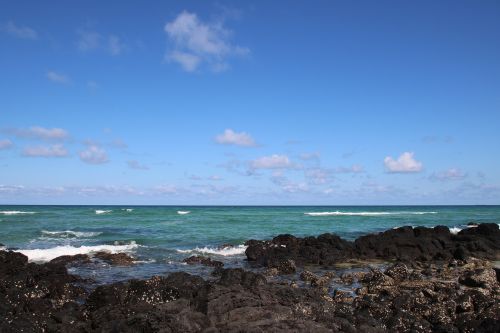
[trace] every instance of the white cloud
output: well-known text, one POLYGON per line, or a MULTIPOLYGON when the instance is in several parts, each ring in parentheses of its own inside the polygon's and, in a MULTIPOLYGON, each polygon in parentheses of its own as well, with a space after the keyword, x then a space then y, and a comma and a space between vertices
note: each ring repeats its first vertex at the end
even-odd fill
POLYGON ((46 75, 49 80, 53 82, 64 84, 69 83, 70 80, 69 79, 66 75, 52 71, 48 71, 46 75))
POLYGON ((37 32, 33 29, 29 27, 25 26, 17 26, 14 22, 10 21, 3 27, 2 31, 3 30, 12 36, 19 38, 26 39, 36 39, 39 37, 38 36, 37 32))
POLYGON ((91 164, 101 164, 109 162, 108 157, 106 151, 102 148, 97 145, 93 144, 88 144, 86 149, 80 152, 79 155, 81 160, 86 163, 91 164))
POLYGON ((142 164, 136 160, 130 160, 126 162, 129 168, 137 170, 149 170, 149 167, 143 164, 142 164))
POLYGON ((291 168, 293 165, 287 156, 283 155, 274 154, 270 156, 265 156, 254 160, 250 163, 251 169, 282 169, 291 168))
POLYGON ((4 140, 0 140, 0 150, 8 149, 12 147, 13 145, 12 141, 11 141, 7 139, 2 139, 4 140))
POLYGON ((234 145, 250 147, 255 147, 256 143, 254 139, 248 134, 244 132, 239 133, 235 132, 231 129, 226 129, 223 133, 215 137, 215 141, 220 144, 234 145))
POLYGON ((188 53, 177 51, 172 51, 169 56, 170 59, 179 63, 185 71, 190 72, 192 72, 196 70, 200 63, 202 59, 199 57, 195 55, 188 53))
POLYGON ((450 169, 440 172, 436 172, 430 175, 429 179, 437 181, 448 181, 461 180, 463 179, 468 175, 461 170, 457 168, 450 168, 450 169))
POLYGON ((422 163, 414 159, 414 152, 405 152, 399 156, 397 160, 394 160, 391 156, 387 156, 384 160, 384 164, 388 173, 411 173, 418 172, 422 171, 423 167, 422 163))
POLYGON ((52 141, 59 141, 64 140, 69 138, 69 134, 66 130, 59 128, 46 128, 39 126, 34 126, 26 129, 18 128, 14 128, 3 130, 5 132, 20 138, 36 139, 52 141))
POLYGON ((61 144, 55 144, 48 146, 33 146, 27 147, 23 149, 22 155, 28 157, 64 157, 68 156, 68 152, 66 148, 61 144))
POLYGON ((210 23, 202 22, 195 13, 184 11, 173 20, 165 25, 164 29, 170 41, 173 45, 167 54, 166 59, 180 64, 184 70, 191 72, 195 71, 203 61, 206 63, 215 71, 225 70, 228 66, 226 58, 232 55, 242 55, 247 54, 250 50, 232 44, 229 40, 231 32, 224 27, 222 21, 210 23))

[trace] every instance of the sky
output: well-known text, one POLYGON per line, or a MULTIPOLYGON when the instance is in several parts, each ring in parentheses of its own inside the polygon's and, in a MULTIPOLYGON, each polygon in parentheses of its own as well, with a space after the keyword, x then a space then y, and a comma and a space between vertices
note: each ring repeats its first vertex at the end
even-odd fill
POLYGON ((500 3, 496 1, 147 1, 0 1, 0 204, 261 205, 359 205, 500 204, 500 3))

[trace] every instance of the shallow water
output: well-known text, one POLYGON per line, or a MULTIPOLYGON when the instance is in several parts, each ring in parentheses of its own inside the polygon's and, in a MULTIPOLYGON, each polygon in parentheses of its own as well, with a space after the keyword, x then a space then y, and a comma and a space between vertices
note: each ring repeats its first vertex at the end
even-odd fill
POLYGON ((384 206, 276 207, 229 206, 219 207, 129 206, 0 206, 0 242, 9 248, 15 248, 29 257, 31 261, 43 262, 65 254, 90 253, 102 250, 114 252, 129 252, 140 262, 131 267, 112 267, 105 265, 92 265, 74 271, 105 282, 134 278, 146 278, 152 275, 178 271, 186 271, 207 276, 210 268, 184 265, 181 260, 193 254, 205 254, 222 261, 229 267, 245 266, 243 243, 249 239, 269 239, 279 234, 288 233, 298 236, 317 235, 327 232, 332 232, 351 240, 362 235, 405 225, 416 226, 427 226, 446 225, 456 232, 471 222, 481 223, 486 222, 500 223, 500 206, 384 206), (220 245, 227 242, 237 247, 220 249, 220 245))

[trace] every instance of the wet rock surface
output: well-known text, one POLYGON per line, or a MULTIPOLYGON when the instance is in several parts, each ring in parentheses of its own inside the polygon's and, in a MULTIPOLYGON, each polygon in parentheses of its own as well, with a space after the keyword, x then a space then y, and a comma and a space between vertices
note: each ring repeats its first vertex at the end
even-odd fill
MULTIPOLYGON (((453 246, 449 247, 449 257, 443 260, 434 260, 432 254, 424 260, 399 260, 384 268, 368 267, 363 271, 340 274, 331 269, 317 271, 301 270, 300 265, 312 257, 328 263, 326 252, 332 253, 339 260, 356 254, 356 245, 331 236, 303 239, 287 236, 278 239, 280 252, 289 247, 294 258, 284 255, 274 262, 270 257, 262 263, 276 263, 271 277, 241 269, 226 269, 214 265, 214 279, 208 280, 183 272, 173 273, 167 276, 156 276, 146 280, 134 280, 99 286, 87 294, 74 284, 82 282, 76 277, 68 273, 65 266, 77 258, 63 258, 41 265, 29 263, 24 255, 0 250, 0 332, 282 332, 498 332, 500 327, 500 286, 497 273, 491 262, 483 259, 466 258, 458 260, 452 256, 453 246), (300 281, 274 281, 279 273, 293 271, 285 276, 300 281), (299 253, 302 246, 314 246, 318 252, 299 253)), ((469 253, 480 254, 494 246, 498 240, 490 238, 492 244, 485 242, 474 232, 451 241, 458 242, 469 253), (475 248, 464 243, 464 237, 475 243, 475 248)), ((445 230, 437 230, 438 236, 447 239, 445 230)), ((260 258, 267 256, 265 251, 255 257, 260 258)), ((208 258, 190 259, 197 263, 208 258)), ((391 245, 387 248, 402 250, 391 245)))
POLYGON ((135 259, 125 253, 116 253, 102 252, 98 252, 96 253, 95 253, 94 257, 99 259, 111 265, 128 266, 134 264, 135 259))

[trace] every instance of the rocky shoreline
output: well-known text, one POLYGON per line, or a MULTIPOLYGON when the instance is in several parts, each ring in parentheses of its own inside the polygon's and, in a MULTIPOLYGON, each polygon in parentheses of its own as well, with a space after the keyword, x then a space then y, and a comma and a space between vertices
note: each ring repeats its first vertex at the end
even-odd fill
MULTIPOLYGON (((224 269, 220 262, 204 257, 186 257, 186 263, 213 267, 213 279, 206 280, 183 272, 141 280, 133 280, 100 286, 91 291, 86 287, 87 281, 68 273, 66 266, 86 264, 90 258, 86 256, 63 256, 45 264, 29 263, 26 256, 12 251, 0 251, 0 332, 280 332, 500 332, 500 271, 491 263, 500 257, 500 231, 497 224, 481 224, 452 234, 447 227, 423 228, 404 227, 361 237, 351 243, 331 233, 315 237, 297 238, 290 235, 281 235, 269 241, 249 240, 246 252, 248 262, 264 269, 264 274, 238 269, 224 269), (346 262, 364 262, 375 259, 390 262, 384 270, 367 265, 363 271, 340 274, 334 266, 346 262), (321 267, 321 274, 308 270, 312 266, 321 267), (276 275, 289 278, 276 279, 276 275)), ((132 261, 124 254, 113 255, 102 253, 97 258, 118 265, 132 265, 132 261)))

